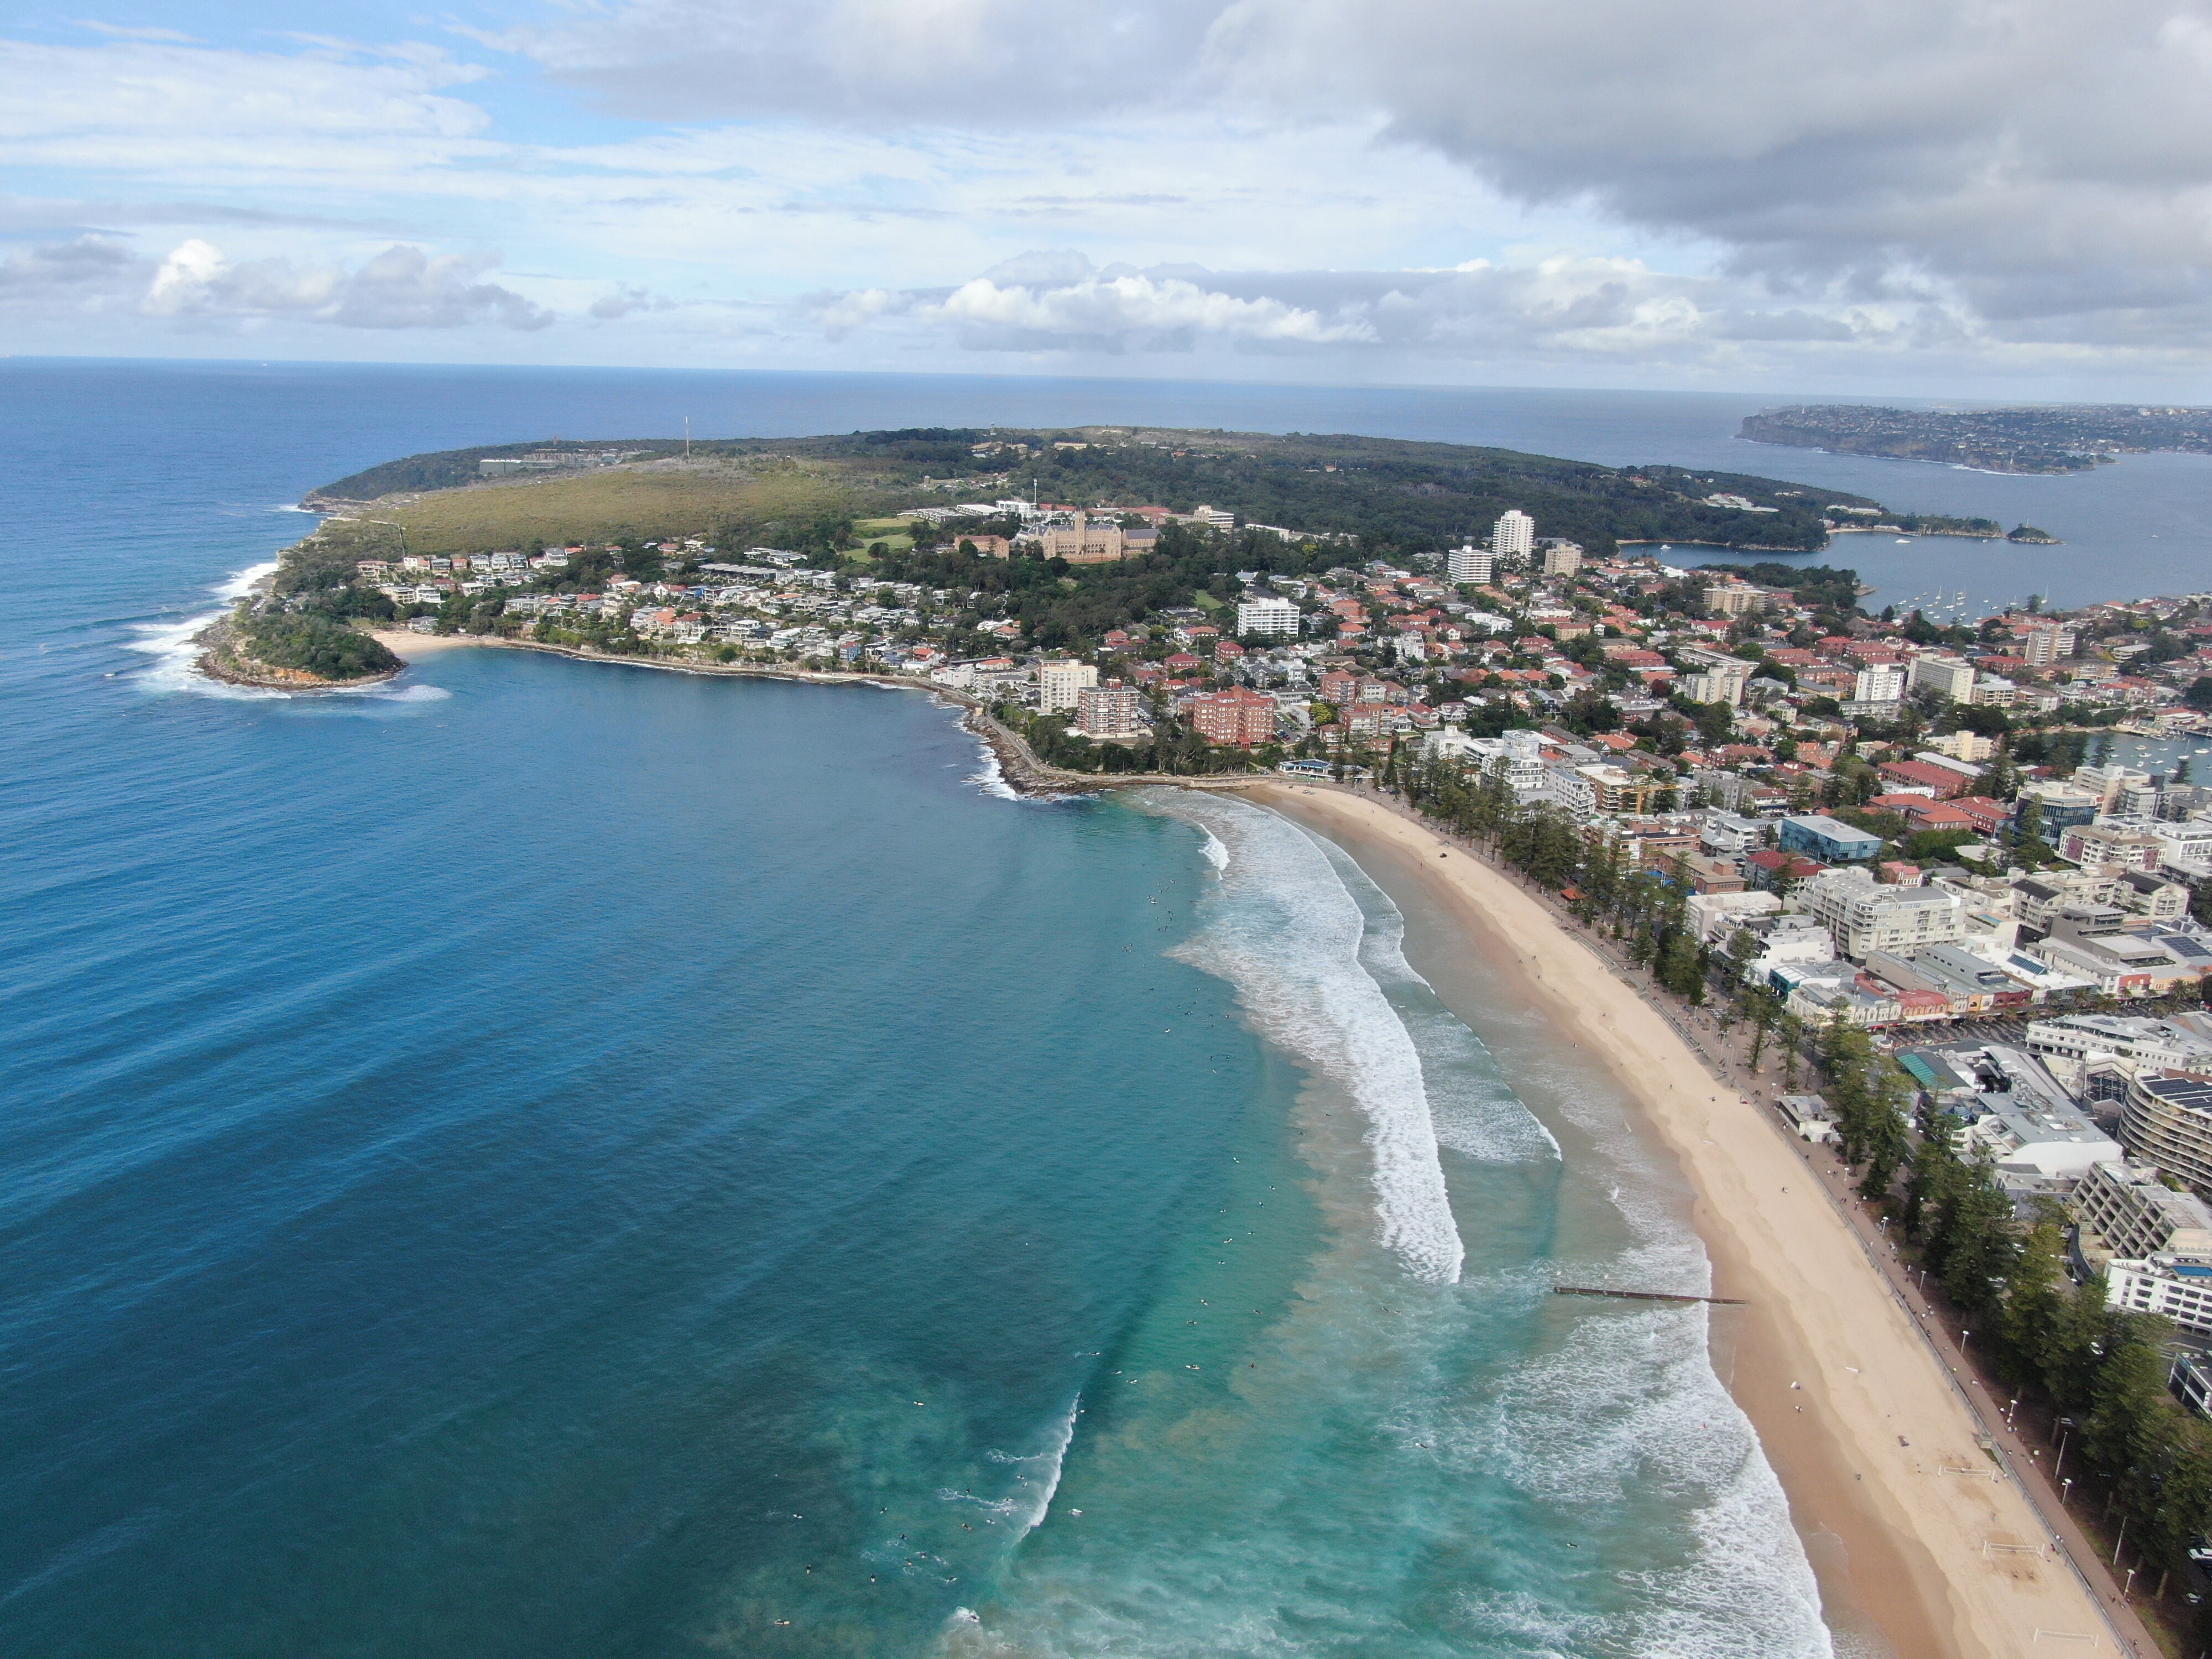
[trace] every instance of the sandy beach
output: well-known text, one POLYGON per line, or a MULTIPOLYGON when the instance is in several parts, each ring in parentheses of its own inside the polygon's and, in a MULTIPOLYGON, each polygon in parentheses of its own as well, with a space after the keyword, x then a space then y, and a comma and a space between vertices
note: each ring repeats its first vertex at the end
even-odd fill
POLYGON ((401 629, 370 629, 371 636, 405 661, 414 661, 452 651, 500 642, 475 636, 423 634, 401 629))
POLYGON ((1715 1078, 1662 1018, 1511 878, 1376 800, 1330 789, 1259 783, 1248 795, 1330 836, 1387 885, 1415 885, 1442 926, 1494 965, 1515 964, 1531 1004, 1604 1061, 1680 1163, 1695 1194, 1692 1220, 1713 1261, 1714 1293, 1749 1305, 1716 1312, 1716 1362, 1782 1480, 1827 1601, 1842 1624, 1869 1626, 1899 1658, 2112 1650, 2112 1634, 2098 1607, 2063 1559, 2006 1549, 2048 1540, 2021 1490, 1998 1474, 1956 1389, 1778 1124, 1715 1078))

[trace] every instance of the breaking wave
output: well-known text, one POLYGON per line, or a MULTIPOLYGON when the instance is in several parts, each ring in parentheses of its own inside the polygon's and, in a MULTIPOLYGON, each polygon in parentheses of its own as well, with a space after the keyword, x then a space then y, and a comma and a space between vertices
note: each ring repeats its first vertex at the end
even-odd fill
POLYGON ((1243 803, 1179 793, 1157 802, 1163 811, 1197 825, 1224 848, 1220 890, 1205 926, 1174 954, 1230 981, 1263 1031, 1346 1090, 1367 1119, 1380 1240, 1416 1279, 1455 1283, 1466 1252, 1451 1213, 1420 1058, 1411 1035, 1360 957, 1367 927, 1360 908, 1320 847, 1287 820, 1243 803))
POLYGON ((136 678, 148 690, 161 693, 190 692, 237 700, 263 701, 292 695, 277 690, 230 685, 199 673, 197 665, 201 651, 194 642, 197 635, 221 619, 259 582, 273 575, 279 566, 272 560, 240 570, 208 590, 219 606, 176 621, 131 624, 135 637, 126 641, 126 647, 154 659, 136 678))
MULTIPOLYGON (((1642 1515, 1687 1516, 1687 1551, 1625 1575, 1636 1593, 1606 1620, 1602 1650, 1692 1656, 1735 1654, 1823 1656, 1833 1651, 1814 1575, 1790 1521, 1786 1497, 1748 1422, 1717 1379, 1708 1357, 1705 1307, 1675 1307, 1582 1321, 1560 1348, 1515 1369, 1488 1409, 1443 1448, 1447 1462, 1493 1467, 1561 1517, 1578 1516, 1591 1528, 1636 1523, 1642 1515)), ((1474 1626, 1513 1621, 1520 1609, 1469 1595, 1462 1610, 1474 1626)))
POLYGON ((1404 1021, 1422 1062, 1432 1124, 1440 1144, 1463 1157, 1492 1163, 1522 1163, 1561 1157, 1558 1141, 1504 1079, 1488 1048, 1469 1027, 1440 1001, 1427 980, 1413 969, 1404 955, 1405 918, 1395 904, 1341 848, 1316 837, 1320 848, 1365 915, 1365 931, 1359 957, 1404 1021))

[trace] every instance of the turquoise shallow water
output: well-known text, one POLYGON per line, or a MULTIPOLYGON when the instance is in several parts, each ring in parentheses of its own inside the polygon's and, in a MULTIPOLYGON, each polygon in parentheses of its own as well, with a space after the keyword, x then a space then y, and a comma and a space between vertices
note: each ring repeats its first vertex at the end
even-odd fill
POLYGON ((1826 1650, 1811 1580, 1769 1471, 1705 1361, 1702 1310, 1564 1307, 1545 1287, 1567 1273, 1704 1282, 1674 1178, 1638 1147, 1605 1082, 1502 1008, 1448 1010, 1406 963, 1396 908, 1338 853, 1254 808, 1186 797, 1018 803, 988 787, 976 744, 921 696, 702 679, 486 651, 441 656, 382 692, 321 699, 219 694, 182 674, 177 642, 220 584, 297 532, 278 504, 349 461, 424 446, 422 411, 366 376, 347 416, 242 384, 193 402, 157 374, 9 408, 13 499, 0 546, 16 602, 0 625, 0 687, 9 706, 0 836, 0 1651, 42 1655, 1316 1654, 1794 1655, 1826 1650))

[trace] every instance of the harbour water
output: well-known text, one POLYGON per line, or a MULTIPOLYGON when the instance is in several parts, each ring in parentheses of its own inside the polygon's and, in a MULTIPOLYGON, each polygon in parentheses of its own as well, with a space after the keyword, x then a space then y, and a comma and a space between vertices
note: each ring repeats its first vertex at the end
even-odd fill
MULTIPOLYGON (((443 654, 380 690, 313 699, 210 688, 185 672, 183 640, 225 587, 299 533, 301 489, 385 456, 503 435, 668 429, 667 377, 410 376, 392 372, 6 365, 0 414, 12 459, 0 681, 11 718, 0 791, 0 1651, 55 1656, 884 1654, 1809 1655, 1832 1649, 1778 1486, 1705 1357, 1704 1308, 1611 1309, 1547 1295, 1554 1278, 1705 1285, 1679 1178, 1638 1139, 1607 1080, 1501 1003, 1439 996, 1408 963, 1398 907, 1340 852, 1254 807, 1170 793, 1091 802, 1006 799, 949 713, 916 694, 716 680, 487 651, 443 654)), ((761 397, 760 430, 834 429, 947 418, 974 386, 813 384, 761 397)), ((1106 417, 1237 424, 1195 393, 1120 386, 1106 417)))

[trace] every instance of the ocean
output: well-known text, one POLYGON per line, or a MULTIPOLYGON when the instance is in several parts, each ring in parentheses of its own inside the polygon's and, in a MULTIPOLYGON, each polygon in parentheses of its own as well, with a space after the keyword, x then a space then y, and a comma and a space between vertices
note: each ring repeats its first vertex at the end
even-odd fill
MULTIPOLYGON (((1706 1285, 1680 1175, 1639 1136, 1615 1086, 1504 996, 1433 988, 1396 902, 1338 849, 1251 805, 1178 793, 1017 801, 948 710, 909 692, 711 679, 500 652, 451 652, 373 691, 308 698, 211 687, 188 673, 189 632, 309 522, 289 507, 307 488, 393 454, 507 437, 718 428, 805 431, 994 417, 1387 427, 1390 397, 1165 386, 0 363, 9 470, 0 657, 9 742, 0 787, 0 1652, 53 1656, 1197 1655, 1818 1656, 1838 1650, 1778 1484, 1707 1359, 1705 1308, 1625 1310, 1548 1295, 1555 1279, 1706 1285)), ((1656 404, 1513 393, 1467 431, 1649 428, 1656 404)), ((1398 425, 1445 421, 1442 394, 1413 394, 1398 425)))

